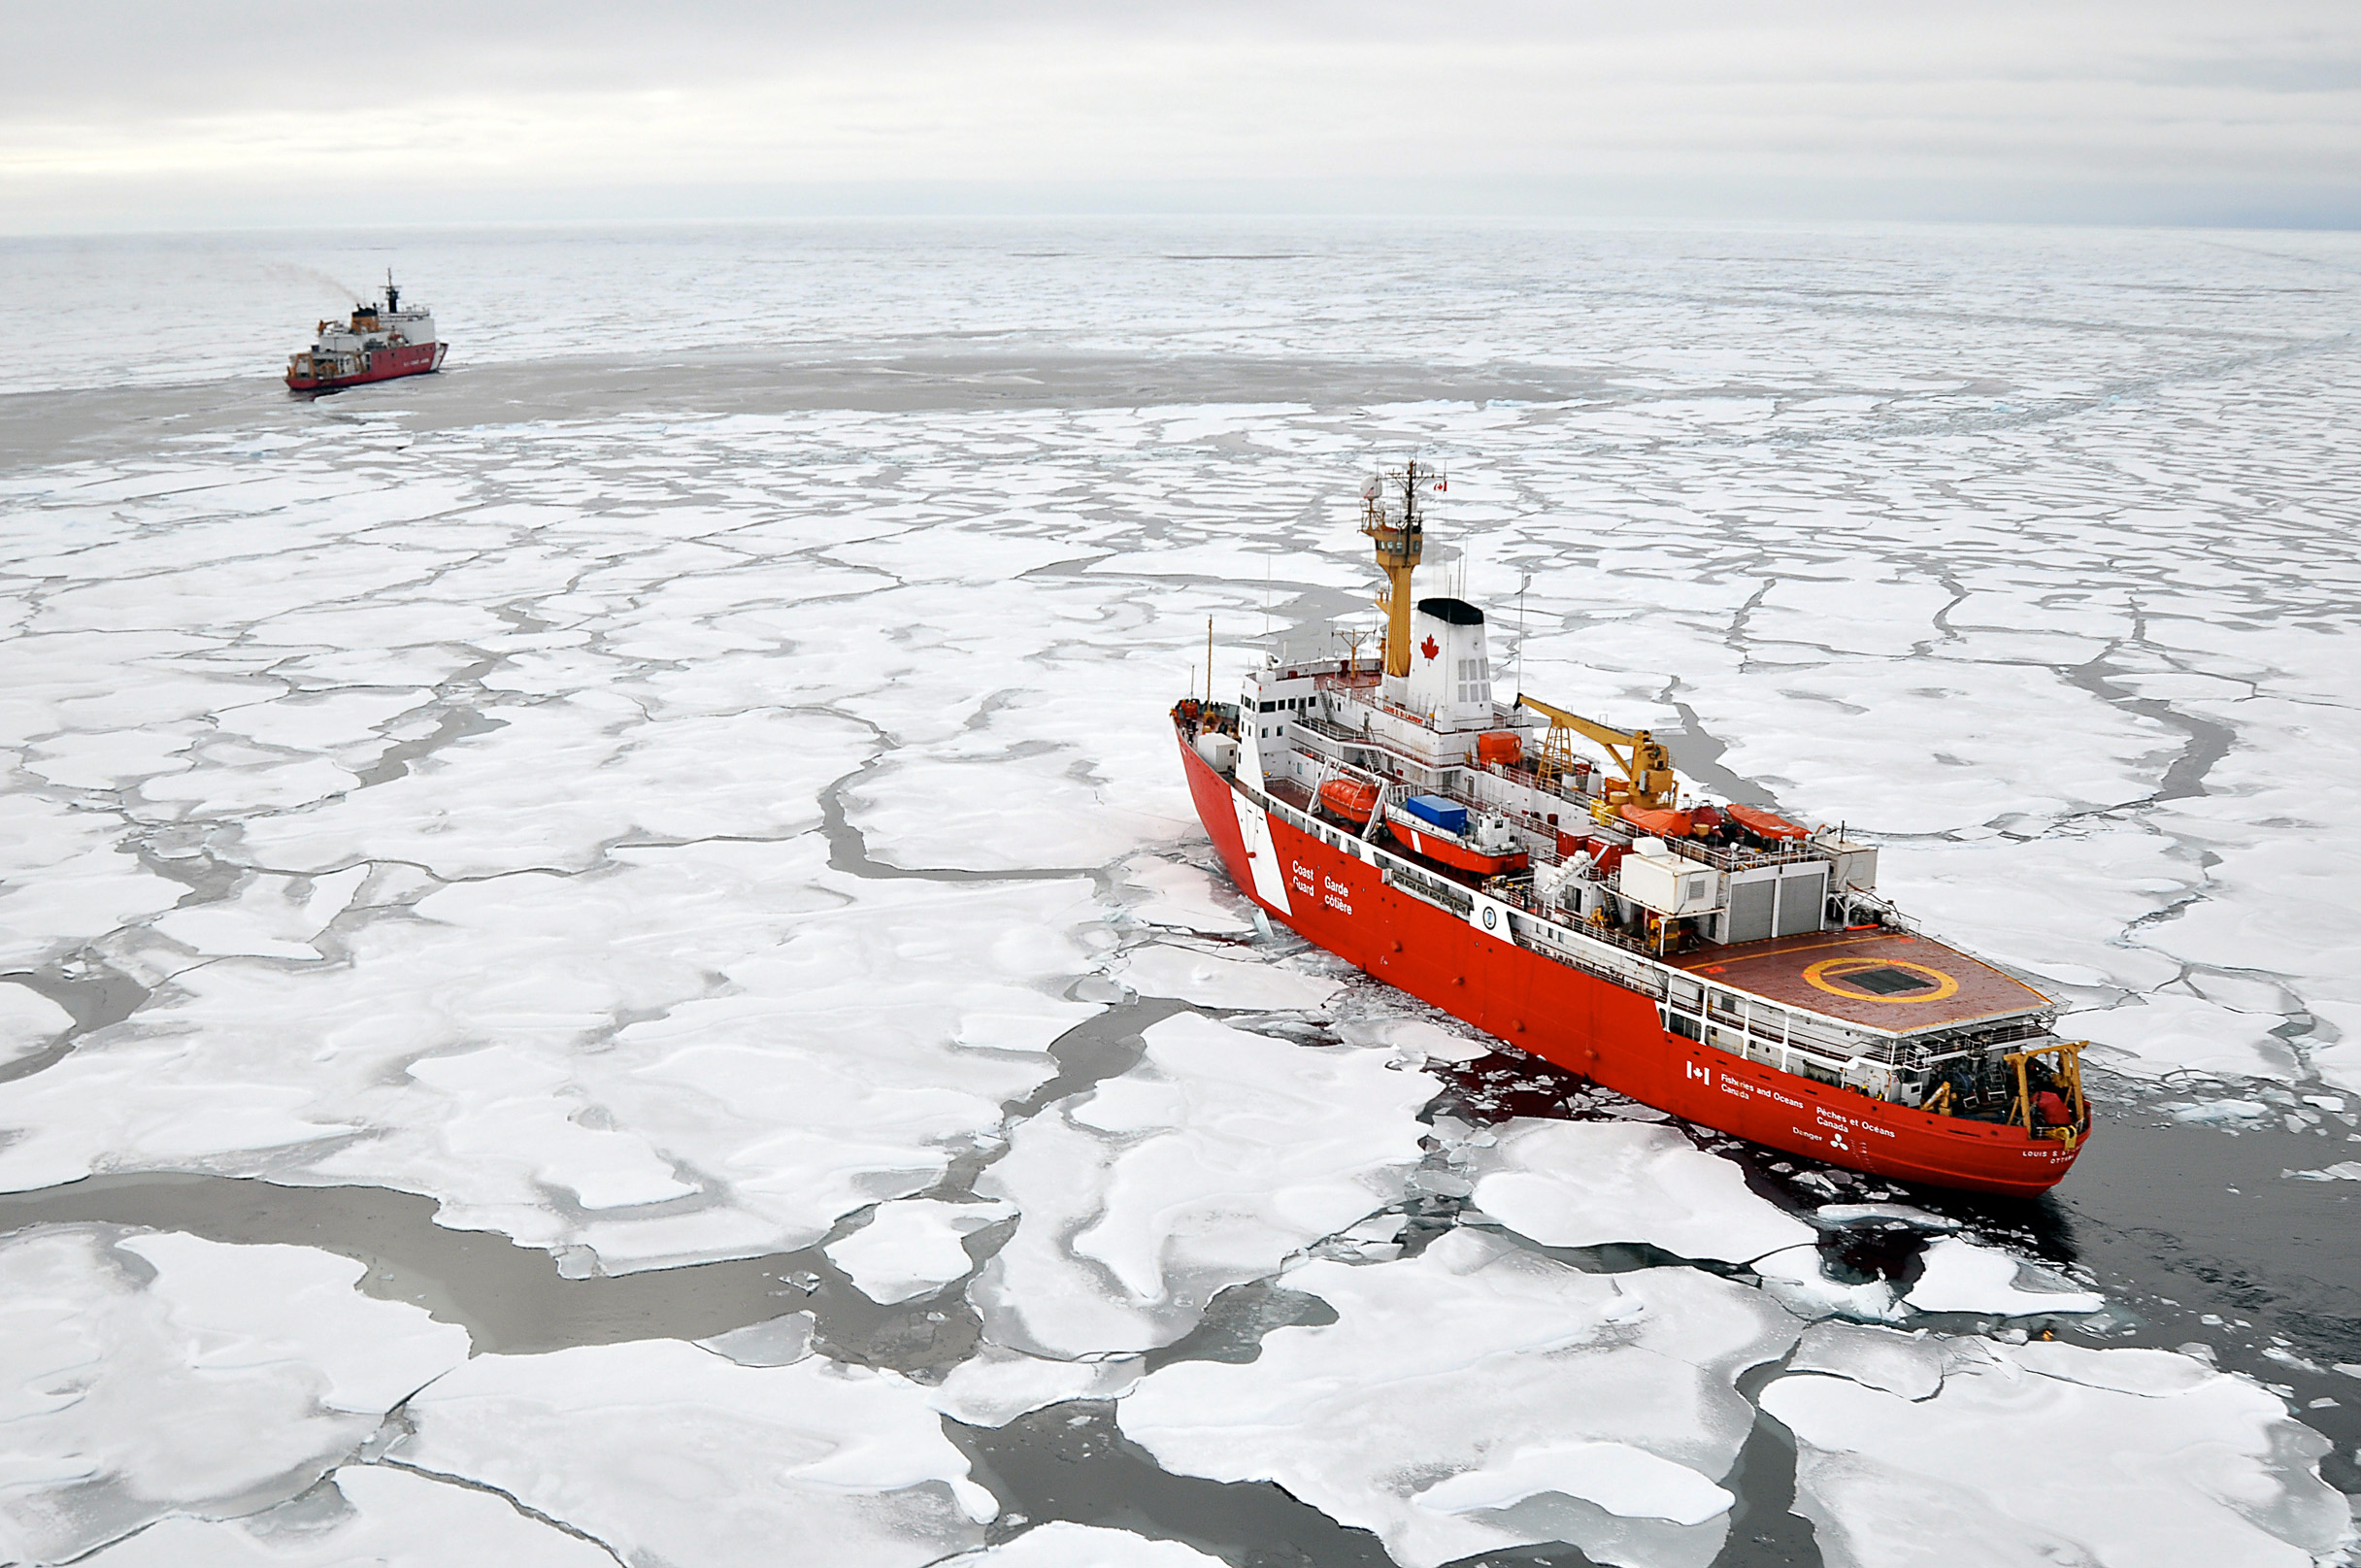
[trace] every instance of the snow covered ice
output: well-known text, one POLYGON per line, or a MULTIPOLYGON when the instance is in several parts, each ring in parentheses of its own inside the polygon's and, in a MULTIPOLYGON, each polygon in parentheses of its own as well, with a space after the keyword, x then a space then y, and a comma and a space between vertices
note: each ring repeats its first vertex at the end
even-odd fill
POLYGON ((1823 1354, 1821 1364, 1841 1377, 1785 1376, 1765 1390, 1764 1407, 1791 1428, 1799 1441, 1798 1507, 1818 1525, 1824 1560, 1849 1568, 2081 1561, 2112 1568, 2190 1568, 2226 1563, 2303 1568, 2335 1546, 2350 1525, 2344 1501, 2310 1472, 2322 1441, 2289 1419, 2278 1400, 2251 1385, 2166 1351, 2136 1350, 2096 1351, 2055 1342, 2010 1346, 1969 1341, 1954 1348, 1939 1391, 1896 1390, 1823 1354))
POLYGON ((978 1191, 1011 1201, 1021 1214, 1015 1234, 980 1275, 973 1292, 996 1342, 1062 1357, 1148 1349, 1181 1337, 1219 1289, 1273 1274, 1292 1253, 1398 1201, 1421 1152, 1415 1113, 1439 1086, 1423 1073, 1391 1070, 1387 1058, 1368 1051, 1292 1047, 1188 1014, 1153 1025, 1140 1066, 1019 1126, 1006 1157, 989 1168, 978 1191))
POLYGON ((1733 1384, 1739 1372, 1783 1353, 1800 1325, 1757 1291, 1679 1267, 1613 1275, 1585 1274, 1464 1228, 1439 1239, 1415 1258, 1381 1264, 1307 1263, 1285 1277, 1289 1287, 1317 1295, 1339 1314, 1334 1325, 1275 1330, 1252 1363, 1181 1362, 1152 1373, 1117 1407, 1124 1431, 1169 1468, 1224 1480, 1272 1479, 1343 1521, 1376 1531, 1397 1561, 1418 1568, 1503 1547, 1562 1538, 1606 1561, 1711 1563, 1720 1544, 1731 1495, 1719 1487, 1753 1418, 1733 1384))
MULTIPOLYGON (((637 235, 626 245, 418 231, 397 241, 458 348, 442 376, 302 403, 261 378, 283 344, 212 341, 198 384, 90 385, 88 345, 124 303, 30 251, 0 419, 0 1196, 32 1217, 0 1233, 0 1557, 106 1565, 756 1563, 823 1538, 832 1562, 1024 1568, 1247 1560, 1263 1539, 1150 1539, 1112 1473, 1181 1486, 1274 1478, 1306 1518, 1372 1530, 1404 1565, 1563 1539, 1604 1563, 1734 1563, 1776 1524, 1800 1561, 1903 1563, 1964 1541, 1995 1562, 2281 1561, 2338 1550, 2333 1481, 2361 1490, 2338 1297, 2319 1216, 2351 1186, 2361 1077, 2361 725, 2353 720, 2350 456, 2357 251, 2346 236, 1109 223, 637 235), (1373 576, 1350 517, 1366 467, 1414 448, 1451 468, 1429 559, 1485 604, 1524 688, 1663 737, 1694 780, 1884 844, 1882 881, 1913 917, 2058 994, 2112 1117, 2055 1203, 2028 1219, 1771 1166, 1628 1106, 1558 1103, 1478 1127, 1459 1090, 1495 1049, 1264 924, 1212 865, 1162 717, 1174 698, 1251 660, 1366 619, 1373 576), (580 1303, 567 1349, 470 1354, 468 1292, 373 1228, 251 1219, 260 1184, 431 1202, 446 1233, 522 1250, 580 1303), (1135 1441, 1054 1510, 967 1451, 1082 1418, 1135 1441), (2112 1458, 2077 1492, 1937 1463, 2052 1441, 2112 1458), (757 1280, 731 1320, 664 1307, 720 1268, 757 1280), (2278 1228, 2292 1260, 2274 1287, 2207 1250, 2278 1228), (1801 1444, 1791 1502, 1776 1422, 1801 1444)), ((220 321, 310 320, 269 254, 217 250, 220 321)), ((374 273, 375 239, 327 245, 303 265, 374 273)))
POLYGON ((1739 1168, 1700 1151, 1670 1127, 1644 1123, 1530 1121, 1511 1124, 1476 1159, 1475 1205, 1520 1234, 1550 1247, 1586 1247, 1618 1242, 1644 1242, 1679 1256, 1744 1262, 1812 1240, 1812 1228, 1746 1190, 1739 1168))

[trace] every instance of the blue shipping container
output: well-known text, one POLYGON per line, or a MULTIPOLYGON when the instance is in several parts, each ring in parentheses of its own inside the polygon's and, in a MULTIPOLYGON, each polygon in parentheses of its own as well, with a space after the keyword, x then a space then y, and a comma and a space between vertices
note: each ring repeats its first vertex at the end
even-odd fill
POLYGON ((1429 795, 1411 796, 1403 803, 1410 813, 1453 835, 1463 835, 1467 827, 1467 809, 1445 798, 1429 795))

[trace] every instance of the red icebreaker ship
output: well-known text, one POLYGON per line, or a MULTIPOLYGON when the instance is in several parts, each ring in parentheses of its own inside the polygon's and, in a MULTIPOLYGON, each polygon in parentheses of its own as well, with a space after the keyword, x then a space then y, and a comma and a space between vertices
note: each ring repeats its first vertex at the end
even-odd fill
POLYGON ((1382 659, 1276 660, 1247 676, 1237 703, 1186 697, 1172 710, 1181 757, 1199 816, 1236 884, 1273 917, 1371 974, 1530 1053, 1677 1117, 1791 1153, 1895 1179, 2027 1197, 2047 1190, 2070 1170, 2090 1129, 2078 1044, 2055 1038, 2053 1002, 2012 976, 1919 932, 1875 890, 1878 850, 1745 806, 1717 807, 1683 796, 1668 751, 1646 731, 1620 731, 1525 696, 1495 702, 1482 612, 1455 597, 1412 598, 1431 473, 1414 462, 1366 487, 1363 524, 1387 582, 1382 659))
POLYGON ((324 390, 437 371, 449 346, 437 340, 432 312, 420 307, 402 308, 398 289, 388 272, 384 305, 355 304, 348 325, 323 320, 317 323, 316 341, 310 350, 292 354, 285 375, 286 385, 298 391, 324 390))

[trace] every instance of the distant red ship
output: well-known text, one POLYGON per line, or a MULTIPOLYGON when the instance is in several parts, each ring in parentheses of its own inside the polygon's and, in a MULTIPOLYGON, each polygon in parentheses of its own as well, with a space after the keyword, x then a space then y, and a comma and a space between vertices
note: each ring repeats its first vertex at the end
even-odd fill
POLYGON ((1646 731, 1619 731, 1524 695, 1495 703, 1482 611, 1457 598, 1412 599, 1411 576, 1422 553, 1421 491, 1442 484, 1416 462, 1367 486, 1363 525, 1388 582, 1383 659, 1272 660, 1247 675, 1236 703, 1189 696, 1171 715, 1197 812, 1237 886, 1280 921, 1367 972, 1526 1051, 1675 1116, 1789 1152, 1879 1175, 1996 1193, 2038 1195, 2068 1173, 2091 1130, 2077 1044, 2054 1037, 2055 1003, 2008 974, 1916 931, 1876 889, 1877 849, 1749 807, 1684 800, 1667 750, 1646 731), (1605 751, 1607 766, 1575 752, 1578 738, 1605 751))
POLYGON ((433 372, 439 368, 449 346, 438 340, 432 312, 420 307, 402 308, 398 289, 389 272, 382 305, 355 304, 348 325, 318 321, 315 345, 291 356, 285 375, 286 385, 298 391, 324 390, 433 372))

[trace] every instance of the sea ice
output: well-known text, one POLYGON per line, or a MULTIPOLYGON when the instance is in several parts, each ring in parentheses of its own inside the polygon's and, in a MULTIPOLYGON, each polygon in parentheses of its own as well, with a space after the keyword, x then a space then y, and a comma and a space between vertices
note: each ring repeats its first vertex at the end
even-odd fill
POLYGON ((1713 1484, 1730 1470, 1754 1416, 1732 1383, 1743 1369, 1781 1354, 1801 1325, 1755 1290, 1695 1270, 1669 1267, 1615 1274, 1581 1273, 1480 1231, 1449 1231, 1415 1257, 1383 1264, 1308 1263, 1285 1275, 1287 1287, 1317 1295, 1339 1315, 1334 1324, 1275 1329, 1252 1363, 1175 1362, 1151 1374, 1116 1407, 1120 1427, 1170 1469, 1225 1481, 1272 1480, 1346 1523, 1377 1531, 1397 1562, 1423 1568, 1474 1553, 1553 1539, 1573 1541, 1599 1562, 1706 1564, 1722 1544, 1728 1494, 1713 1484))
POLYGON ((1157 941, 1128 950, 1112 969, 1113 976, 1142 995, 1172 997, 1203 1006, 1255 1011, 1316 1010, 1325 1006, 1344 986, 1340 981, 1313 976, 1275 963, 1245 961, 1199 949, 1157 941))
POLYGON ((2335 1544, 2350 1522, 2344 1501, 2315 1472, 2326 1442, 2291 1420, 2278 1401, 2251 1383, 2164 1351, 1984 1343, 1949 1370, 1938 1393, 1914 1399, 1838 1376, 1786 1375, 1769 1385, 1760 1402, 1798 1438, 1797 1512, 1814 1522, 1823 1558, 1833 1568, 1997 1568, 2031 1562, 2087 1562, 2095 1568, 2216 1568, 2222 1564, 2305 1568, 2335 1544))
POLYGON ((2321 1168, 2298 1170, 2282 1170, 2281 1179, 2294 1179, 2317 1182, 2342 1181, 2361 1181, 2361 1160, 2341 1162, 2321 1168))
POLYGON ((993 1340, 1057 1357, 1151 1348, 1184 1335, 1218 1289, 1274 1272, 1290 1253, 1397 1200, 1421 1152, 1415 1113, 1440 1087, 1427 1074, 1393 1069, 1386 1056, 1347 1047, 1308 1048, 1240 1031, 1195 1015, 1180 1015, 1147 1030, 1144 1059, 1131 1070, 1015 1127, 1009 1151, 977 1183, 978 1193, 1014 1201, 1023 1216, 1015 1233, 970 1286, 993 1340))
POLYGON ((1829 1315, 1867 1321, 1895 1321, 1908 1315, 1890 1283, 1880 1278, 1853 1284, 1834 1277, 1816 1244, 1787 1248, 1752 1260, 1750 1266, 1761 1281, 1764 1292, 1800 1317, 1817 1318, 1829 1315))
POLYGON ((999 1132, 1003 1106, 1055 1072, 1047 1045, 1098 1008, 1057 997, 1086 971, 1104 912, 1081 881, 952 884, 853 878, 828 868, 826 845, 815 834, 777 844, 729 843, 609 851, 610 867, 587 876, 512 875, 440 887, 410 903, 404 917, 348 921, 345 963, 292 967, 276 960, 224 959, 183 972, 132 1028, 113 1031, 38 1075, 0 1084, 1 1184, 21 1189, 142 1163, 391 1184, 443 1198, 442 1223, 497 1230, 529 1247, 579 1248, 609 1272, 812 1245, 850 1211, 932 1186, 957 1148, 999 1132))
POLYGON ((0 963, 29 967, 119 928, 140 917, 169 910, 188 891, 184 885, 152 874, 140 863, 135 848, 117 843, 124 835, 100 817, 24 793, 0 794, 0 963))
POLYGON ((1224 1560, 1177 1542, 1149 1539, 1123 1530, 1054 1520, 1036 1527, 1000 1546, 948 1559, 939 1568, 1214 1568, 1224 1560))
POLYGON ((303 879, 262 874, 252 875, 233 897, 171 911, 150 921, 151 928, 197 953, 208 956, 246 955, 316 962, 323 956, 315 940, 350 903, 369 874, 369 867, 356 866, 340 872, 303 879))
POLYGON ((501 1496, 388 1466, 348 1463, 302 1498, 270 1511, 238 1518, 167 1518, 122 1542, 78 1561, 91 1568, 614 1568, 615 1558, 604 1547, 526 1517, 501 1496))
POLYGON ((2073 1289, 2023 1289, 2017 1282, 2027 1269, 2024 1261, 2006 1251, 1979 1245, 1957 1236, 1945 1236, 1930 1242, 1923 1255, 1923 1273, 1904 1297, 1910 1307, 1922 1313, 1963 1313, 2004 1317, 2037 1316, 2050 1313, 2078 1314, 2097 1312, 2106 1304, 2103 1295, 2073 1289))
POLYGON ((420 1392, 407 1407, 416 1430, 388 1451, 393 1460, 497 1488, 601 1540, 626 1561, 821 1561, 849 1568, 913 1568, 981 1543, 981 1524, 996 1516, 997 1504, 975 1481, 921 1392, 900 1378, 812 1357, 781 1366, 747 1367, 680 1341, 650 1340, 521 1356, 481 1355, 420 1392))
POLYGON ((1200 868, 1152 855, 1139 855, 1124 865, 1124 880, 1147 890, 1148 897, 1130 908, 1134 917, 1148 925, 1177 928, 1209 935, 1239 935, 1253 929, 1248 918, 1239 911, 1246 907, 1242 898, 1223 882, 1200 868))
POLYGON ((921 1388, 928 1400, 942 1413, 970 1425, 999 1426, 1047 1405, 1075 1400, 1115 1398, 1128 1390, 1143 1373, 1143 1358, 1136 1355, 1115 1355, 1074 1361, 1047 1359, 984 1343, 970 1356, 953 1366, 939 1385, 921 1388))
POLYGON ((2152 993, 2113 1008, 2069 1014, 2060 1019, 2059 1030, 2069 1038, 2078 1036, 2121 1052, 2104 1057, 2111 1067, 2138 1078, 2192 1071, 2226 1079, 2259 1078, 2292 1082, 2300 1075, 2294 1058, 2284 1042, 2270 1032, 2284 1020, 2238 1011, 2193 996, 2152 993))
POLYGON ((1177 840, 1194 824, 1141 812, 1091 781, 1097 758, 1086 752, 1004 756, 995 751, 967 758, 899 755, 847 790, 848 820, 862 831, 872 856, 888 864, 915 868, 943 867, 987 871, 1038 867, 1096 867, 1148 844, 1177 840))
POLYGON ((179 1234, 77 1227, 29 1230, 0 1242, 0 1559, 63 1561, 167 1516, 239 1498, 251 1510, 302 1492, 375 1430, 385 1412, 468 1356, 468 1334, 414 1306, 372 1299, 354 1291, 362 1262, 295 1246, 225 1246, 179 1234))
POLYGON ((1615 1243, 1645 1243, 1679 1256, 1742 1262, 1814 1239, 1812 1228, 1749 1191, 1738 1165, 1699 1150, 1675 1128, 1643 1123, 1527 1119, 1496 1129, 1497 1143, 1474 1153, 1475 1206, 1511 1228, 1546 1246, 1577 1248, 1615 1243))
POLYGON ((1835 1321, 1820 1321, 1806 1328, 1786 1365, 1794 1372, 1826 1371, 1908 1400, 1927 1399, 1939 1390, 1947 1364, 1944 1345, 1920 1332, 1913 1334, 1886 1328, 1835 1321))
POLYGON ((889 1305, 926 1294, 967 1275, 975 1266, 962 1242, 965 1236, 1014 1215, 1013 1207, 996 1204, 959 1204, 928 1199, 907 1199, 879 1205, 868 1224, 826 1247, 827 1255, 839 1265, 861 1292, 880 1305, 889 1305))
POLYGON ((74 1026, 71 1015, 47 998, 19 984, 0 984, 0 1065, 43 1049, 74 1026))

